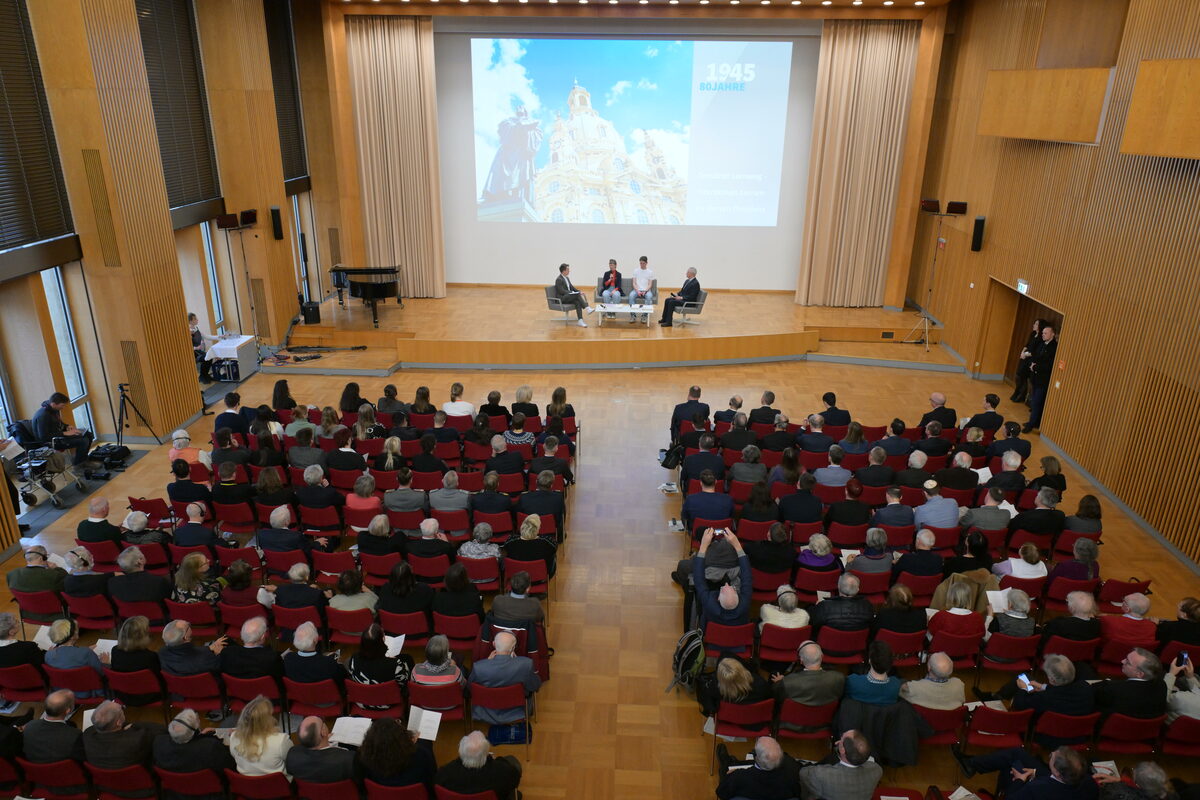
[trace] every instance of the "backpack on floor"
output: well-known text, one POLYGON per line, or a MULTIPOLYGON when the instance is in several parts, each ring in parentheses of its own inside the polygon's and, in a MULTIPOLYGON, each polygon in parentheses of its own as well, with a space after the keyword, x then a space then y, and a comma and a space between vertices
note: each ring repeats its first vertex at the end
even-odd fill
POLYGON ((698 629, 693 629, 683 634, 678 641, 673 657, 673 680, 665 691, 669 692, 679 684, 690 691, 694 689, 696 678, 701 672, 705 662, 705 656, 702 632, 698 629))
POLYGON ((677 444, 668 449, 660 463, 663 468, 671 470, 678 468, 681 464, 685 455, 685 448, 683 444, 677 444))

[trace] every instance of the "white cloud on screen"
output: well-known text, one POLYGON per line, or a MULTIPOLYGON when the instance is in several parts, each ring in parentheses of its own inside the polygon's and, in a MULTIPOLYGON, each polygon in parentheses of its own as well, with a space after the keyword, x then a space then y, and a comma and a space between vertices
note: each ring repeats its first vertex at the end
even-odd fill
POLYGON ((673 130, 651 129, 634 129, 629 136, 631 159, 642 167, 648 169, 648 165, 645 154, 644 136, 648 134, 662 153, 666 161, 676 172, 679 177, 686 182, 688 174, 690 127, 675 120, 672 124, 673 130))
POLYGON ((633 86, 632 82, 627 80, 622 80, 616 82, 605 95, 605 102, 606 106, 613 106, 625 92, 633 86))
POLYGON ((652 91, 658 89, 658 85, 645 77, 643 77, 638 80, 637 89, 652 91))
POLYGON ((472 63, 479 67, 473 71, 473 83, 476 190, 476 197, 481 191, 499 143, 497 129, 500 122, 513 114, 511 99, 515 97, 523 102, 531 117, 537 117, 542 105, 532 82, 520 60, 526 52, 520 40, 471 39, 472 63))
POLYGON ((648 46, 644 52, 647 57, 652 58, 656 57, 660 52, 658 48, 653 46, 648 46))

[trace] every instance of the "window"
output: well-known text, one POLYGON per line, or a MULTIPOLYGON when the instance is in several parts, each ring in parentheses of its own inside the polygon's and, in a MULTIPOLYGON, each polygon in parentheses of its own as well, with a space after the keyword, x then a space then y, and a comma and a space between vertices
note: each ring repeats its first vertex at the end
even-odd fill
POLYGON ((613 165, 614 169, 618 171, 623 171, 625 168, 625 162, 622 158, 618 158, 614 160, 613 165))
POLYGON ((649 224, 650 221, 647 212, 641 208, 636 209, 636 220, 638 224, 649 224))
POLYGON ((216 260, 213 250, 212 233, 209 223, 201 223, 201 229, 210 295, 214 320, 215 333, 224 333, 224 316, 219 283, 216 268, 216 260))
POLYGON ((66 383, 65 392, 73 402, 85 396, 87 392, 70 314, 62 281, 61 268, 55 267, 40 272, 51 317, 55 341, 66 383))
POLYGON ((294 38, 289 0, 264 0, 265 20, 277 122, 285 181, 296 187, 293 194, 302 192, 308 175, 294 46, 294 38))
POLYGON ((631 180, 629 185, 631 190, 634 194, 639 195, 642 193, 642 188, 640 183, 636 180, 631 180))
POLYGON ((294 226, 294 238, 293 242, 294 260, 297 265, 298 278, 304 301, 308 302, 310 298, 310 288, 308 284, 307 251, 303 243, 304 230, 300 212, 299 195, 291 195, 294 226))
POLYGON ((564 216, 562 208, 555 208, 551 215, 551 222, 560 223, 564 221, 564 216))
POLYGON ((12 419, 7 391, 5 386, 4 375, 0 375, 0 438, 8 438, 7 429, 7 425, 12 419))
POLYGON ((605 216, 602 210, 598 208, 593 209, 591 214, 593 223, 605 223, 605 216))

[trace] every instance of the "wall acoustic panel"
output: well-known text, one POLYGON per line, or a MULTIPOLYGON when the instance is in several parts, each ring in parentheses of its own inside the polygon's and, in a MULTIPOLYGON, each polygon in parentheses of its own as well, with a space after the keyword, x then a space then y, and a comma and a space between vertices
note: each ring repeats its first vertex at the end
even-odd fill
POLYGON ((1120 151, 1128 154, 1200 159, 1200 59, 1167 59, 1140 61, 1127 117, 1120 151))
POLYGON ((978 135, 1093 144, 1098 141, 1105 116, 1113 72, 1110 68, 1080 68, 1076 69, 1056 69, 990 70, 987 75, 978 127, 978 135))
POLYGON ((97 236, 100 242, 103 262, 106 267, 121 267, 120 256, 104 172, 103 162, 98 149, 84 149, 82 153, 96 227, 97 236))

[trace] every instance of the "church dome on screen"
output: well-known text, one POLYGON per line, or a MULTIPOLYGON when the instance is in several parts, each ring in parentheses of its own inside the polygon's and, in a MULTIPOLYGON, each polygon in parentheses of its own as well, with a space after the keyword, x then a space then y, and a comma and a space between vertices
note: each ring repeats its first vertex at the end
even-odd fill
POLYGON ((550 158, 536 175, 535 207, 542 221, 635 224, 681 224, 685 217, 687 186, 669 165, 651 136, 641 132, 642 149, 631 155, 626 146, 626 139, 611 121, 602 116, 593 105, 590 93, 576 83, 567 96, 567 117, 557 114, 548 136, 550 158))

